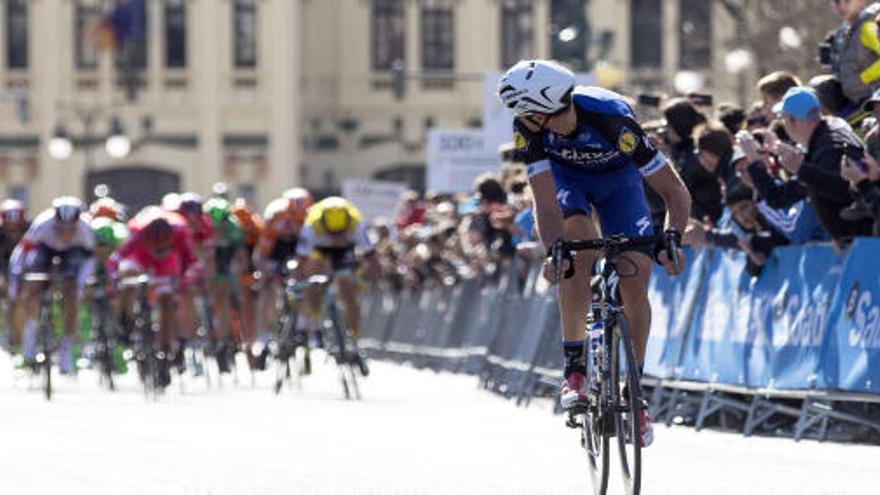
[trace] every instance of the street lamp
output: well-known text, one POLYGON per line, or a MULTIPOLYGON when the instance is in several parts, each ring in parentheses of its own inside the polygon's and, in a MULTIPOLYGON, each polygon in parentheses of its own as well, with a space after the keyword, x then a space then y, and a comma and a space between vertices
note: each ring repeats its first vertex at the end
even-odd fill
POLYGON ((72 155, 73 149, 73 144, 70 139, 65 130, 61 125, 56 125, 53 135, 48 144, 48 152, 51 157, 56 160, 66 160, 72 155))
POLYGON ((125 134, 121 123, 117 116, 111 120, 111 132, 105 143, 105 150, 109 156, 115 159, 125 158, 131 152, 131 141, 125 134))

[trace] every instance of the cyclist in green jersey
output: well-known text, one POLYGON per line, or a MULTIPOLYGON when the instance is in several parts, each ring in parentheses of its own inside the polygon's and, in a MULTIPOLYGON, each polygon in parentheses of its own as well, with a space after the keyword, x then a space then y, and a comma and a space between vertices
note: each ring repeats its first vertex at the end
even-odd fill
POLYGON ((233 283, 237 278, 242 268, 246 266, 243 231, 234 215, 232 215, 230 203, 222 197, 216 196, 209 199, 204 206, 204 211, 210 219, 213 231, 214 259, 214 266, 209 268, 209 273, 213 273, 213 282, 211 289, 212 305, 214 309, 214 326, 218 349, 218 363, 222 371, 228 371, 231 359, 234 355, 231 309, 233 283))

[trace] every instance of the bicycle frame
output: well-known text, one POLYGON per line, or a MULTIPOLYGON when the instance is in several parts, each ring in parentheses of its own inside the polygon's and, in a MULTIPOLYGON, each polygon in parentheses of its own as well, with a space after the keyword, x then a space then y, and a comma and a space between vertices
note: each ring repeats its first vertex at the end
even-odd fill
POLYGON ((33 272, 22 275, 22 281, 40 283, 39 293, 40 303, 37 317, 38 321, 38 351, 35 357, 36 365, 35 369, 42 368, 44 375, 44 392, 46 400, 51 400, 53 391, 51 374, 52 356, 54 349, 55 327, 52 316, 52 306, 55 301, 56 288, 63 284, 64 280, 59 273, 58 268, 61 260, 57 257, 53 257, 49 272, 41 273, 33 272))

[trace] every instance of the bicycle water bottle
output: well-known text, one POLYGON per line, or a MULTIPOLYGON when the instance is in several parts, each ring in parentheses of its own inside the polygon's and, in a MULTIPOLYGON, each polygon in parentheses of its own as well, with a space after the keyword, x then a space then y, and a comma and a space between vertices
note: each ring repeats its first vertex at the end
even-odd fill
POLYGON ((600 320, 601 321, 592 322, 589 326, 590 349, 594 367, 598 369, 600 363, 603 358, 604 334, 605 329, 604 322, 600 320))

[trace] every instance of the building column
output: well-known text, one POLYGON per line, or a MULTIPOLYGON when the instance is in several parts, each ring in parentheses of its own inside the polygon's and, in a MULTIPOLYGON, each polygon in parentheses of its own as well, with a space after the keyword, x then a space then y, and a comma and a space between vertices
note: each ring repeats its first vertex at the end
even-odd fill
POLYGON ((147 40, 147 57, 148 65, 144 75, 148 88, 140 98, 148 95, 148 101, 152 104, 160 102, 164 86, 162 75, 164 67, 164 33, 163 28, 164 24, 163 7, 162 2, 147 2, 147 27, 148 31, 147 40))
POLYGON ((191 74, 195 81, 194 90, 197 100, 198 117, 193 121, 197 124, 198 148, 193 165, 186 169, 181 184, 185 190, 192 190, 202 193, 208 193, 212 183, 220 177, 219 171, 222 166, 221 110, 223 103, 221 96, 221 85, 230 85, 230 63, 227 50, 221 49, 222 43, 221 29, 231 29, 229 2, 207 1, 187 3, 192 12, 189 18, 195 21, 190 24, 195 29, 194 38, 199 41, 192 45, 192 56, 189 61, 192 66, 191 74))
POLYGON ((667 78, 670 83, 678 70, 679 64, 679 45, 680 41, 679 34, 679 14, 680 0, 665 0, 662 6, 662 33, 664 33, 663 44, 662 65, 667 78), (672 36, 666 35, 673 32, 672 36))
MULTIPOLYGON (((57 105, 62 95, 61 65, 70 62, 71 47, 69 41, 61 39, 63 18, 68 6, 61 0, 45 0, 38 2, 29 2, 29 25, 31 46, 29 56, 30 76, 29 99, 34 108, 34 114, 40 116, 40 146, 38 151, 39 169, 37 178, 32 184, 30 194, 32 200, 31 211, 36 212, 46 207, 51 198, 64 194, 81 195, 84 183, 82 159, 82 153, 75 151, 69 160, 57 161, 48 155, 48 142, 60 117, 57 105), (63 51, 59 47, 66 47, 63 51)), ((67 127, 74 132, 78 132, 78 126, 67 127)), ((69 119, 68 124, 75 124, 75 119, 69 119)))
POLYGON ((270 78, 271 110, 269 137, 269 158, 268 175, 259 195, 263 202, 280 194, 283 190, 300 184, 300 110, 299 105, 301 56, 300 37, 297 31, 289 27, 300 25, 301 5, 300 0, 273 0, 267 5, 269 29, 273 36, 274 45, 262 47, 269 70, 261 72, 270 78))
POLYGON ((549 0, 537 0, 534 5, 534 24, 533 22, 535 41, 535 58, 544 59, 548 59, 550 56, 549 31, 550 19, 550 4, 549 0))

